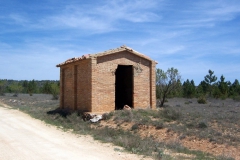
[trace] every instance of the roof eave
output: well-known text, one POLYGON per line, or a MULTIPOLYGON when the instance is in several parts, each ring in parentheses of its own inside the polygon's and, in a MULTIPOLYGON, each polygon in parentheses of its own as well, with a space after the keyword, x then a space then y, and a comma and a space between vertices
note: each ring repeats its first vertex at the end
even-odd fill
POLYGON ((143 54, 132 49, 132 48, 126 46, 122 46, 120 47, 115 49, 111 49, 107 51, 94 54, 88 54, 84 55, 81 57, 76 58, 76 57, 69 59, 64 62, 57 65, 55 66, 57 67, 61 67, 72 63, 86 59, 93 58, 102 57, 100 56, 105 56, 121 52, 126 51, 127 51, 147 60, 155 63, 158 64, 158 63, 147 56, 146 56, 143 54))

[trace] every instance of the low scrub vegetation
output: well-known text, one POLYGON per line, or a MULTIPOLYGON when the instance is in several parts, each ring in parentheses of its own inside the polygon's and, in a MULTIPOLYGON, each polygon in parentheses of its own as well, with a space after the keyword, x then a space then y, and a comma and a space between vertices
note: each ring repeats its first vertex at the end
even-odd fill
POLYGON ((6 80, 0 79, 0 96, 4 96, 6 92, 7 93, 12 93, 13 95, 13 96, 17 97, 19 93, 27 93, 31 96, 33 96, 33 94, 42 94, 40 93, 47 94, 52 94, 52 99, 57 100, 59 97, 59 91, 60 83, 59 81, 41 80, 43 81, 30 80, 32 81, 22 80, 21 81, 15 80, 6 80))
POLYGON ((200 96, 202 97, 199 97, 197 102, 200 104, 206 104, 207 102, 206 98, 204 96, 200 96))
POLYGON ((70 130, 77 134, 91 134, 94 138, 105 142, 109 142, 119 146, 124 147, 127 151, 148 156, 151 156, 157 159, 186 159, 186 155, 189 155, 188 159, 231 159, 231 157, 225 156, 224 153, 218 156, 187 148, 186 146, 182 145, 182 141, 186 140, 190 137, 194 137, 201 140, 208 140, 209 143, 220 144, 218 145, 225 144, 231 146, 238 146, 240 142, 239 137, 240 130, 239 126, 240 118, 238 114, 240 111, 240 107, 238 103, 235 103, 231 100, 220 100, 208 99, 208 104, 198 104, 197 99, 193 99, 189 100, 176 98, 172 99, 168 99, 167 106, 168 107, 155 110, 148 109, 130 110, 120 110, 103 114, 105 124, 101 122, 93 124, 87 121, 83 121, 82 118, 81 113, 73 112, 73 113, 66 110, 56 110, 58 104, 58 100, 52 100, 51 95, 38 95, 34 94, 32 97, 20 94, 18 97, 13 97, 7 93, 2 99, 4 102, 29 114, 35 118, 40 119, 48 123, 56 126, 64 130, 68 131, 70 130), (161 135, 151 134, 147 133, 160 133, 166 130, 166 134, 173 135, 177 134, 176 139, 168 139, 171 141, 158 141, 161 135), (185 104, 186 101, 191 103, 185 104))
POLYGON ((201 82, 197 85, 196 86, 194 80, 191 80, 187 79, 186 81, 182 82, 181 80, 181 76, 177 69, 171 68, 164 72, 163 70, 159 69, 156 70, 156 92, 157 98, 161 101, 158 104, 159 107, 164 107, 164 103, 165 103, 167 98, 179 97, 190 98, 199 98, 198 103, 202 104, 206 104, 207 103, 206 98, 224 99, 231 98, 236 100, 240 100, 240 85, 239 80, 235 79, 235 80, 232 84, 230 81, 226 81, 224 76, 222 74, 220 78, 220 79, 214 75, 214 71, 210 70, 209 69, 208 73, 201 82))
MULTIPOLYGON (((203 104, 207 103, 206 98, 210 98, 223 99, 231 98, 240 101, 240 84, 238 79, 235 79, 232 83, 226 80, 223 74, 218 80, 218 77, 214 75, 214 71, 209 69, 207 75, 203 77, 203 79, 198 85, 192 80, 187 79, 186 81, 182 81, 181 75, 179 70, 173 67, 165 71, 161 69, 156 69, 156 94, 158 101, 158 107, 164 107, 166 102, 168 98, 180 97, 189 98, 199 98, 199 103, 203 104)), ((6 92, 7 93, 13 93, 14 96, 16 96, 20 93, 27 93, 31 96, 34 94, 38 94, 42 93, 47 94, 52 94, 52 99, 58 99, 59 93, 60 82, 58 81, 43 80, 39 81, 34 79, 29 81, 25 80, 17 81, 19 80, 14 80, 0 79, 0 96, 4 96, 6 92)))

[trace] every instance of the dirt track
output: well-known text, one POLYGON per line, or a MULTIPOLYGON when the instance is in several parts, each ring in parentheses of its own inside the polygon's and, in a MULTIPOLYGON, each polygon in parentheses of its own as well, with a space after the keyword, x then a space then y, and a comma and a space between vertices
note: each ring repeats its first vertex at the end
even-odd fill
POLYGON ((118 148, 120 147, 115 147, 109 144, 103 144, 99 142, 95 141, 89 136, 77 136, 71 133, 61 131, 52 126, 48 126, 42 122, 38 120, 32 118, 28 115, 16 110, 11 109, 10 107, 0 102, 0 159, 3 160, 13 160, 11 159, 24 160, 28 159, 35 160, 46 160, 57 159, 59 160, 64 159, 64 160, 68 159, 75 160, 73 159, 96 160, 105 160, 116 159, 114 160, 142 159, 139 156, 119 151, 114 151, 114 148, 118 148))

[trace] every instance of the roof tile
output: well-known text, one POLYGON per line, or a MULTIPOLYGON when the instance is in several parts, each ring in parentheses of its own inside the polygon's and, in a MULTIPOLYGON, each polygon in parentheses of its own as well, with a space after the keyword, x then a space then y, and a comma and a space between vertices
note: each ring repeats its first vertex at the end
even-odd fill
MULTIPOLYGON (((136 51, 131 48, 124 45, 123 46, 119 46, 121 47, 115 49, 111 49, 106 51, 93 54, 86 54, 76 58, 77 57, 71 58, 69 59, 64 62, 57 65, 56 66, 58 67, 71 63, 85 59, 88 59, 92 57, 98 57, 107 55, 120 52, 123 51, 128 51, 137 55, 148 60, 153 61, 152 59, 147 56, 142 54, 142 53, 136 51)), ((156 61, 153 62, 157 63, 156 61)))

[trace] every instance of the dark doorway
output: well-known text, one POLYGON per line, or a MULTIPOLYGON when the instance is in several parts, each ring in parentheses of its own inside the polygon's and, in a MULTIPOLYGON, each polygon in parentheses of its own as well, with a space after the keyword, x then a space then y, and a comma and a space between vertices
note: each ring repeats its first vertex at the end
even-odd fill
POLYGON ((118 110, 123 109, 124 105, 129 105, 127 106, 133 107, 133 67, 130 65, 118 65, 118 67, 115 73, 115 109, 118 110))

